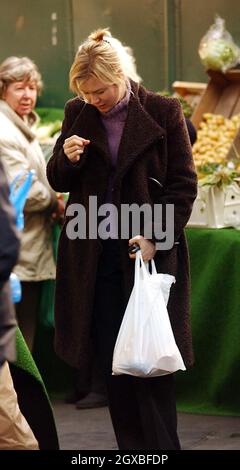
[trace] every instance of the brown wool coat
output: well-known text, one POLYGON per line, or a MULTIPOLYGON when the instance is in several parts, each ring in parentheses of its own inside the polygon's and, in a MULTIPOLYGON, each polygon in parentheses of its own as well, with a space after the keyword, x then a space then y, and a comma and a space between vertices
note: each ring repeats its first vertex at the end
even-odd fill
MULTIPOLYGON (((117 207, 121 203, 175 203, 175 241, 179 242, 169 251, 158 251, 155 257, 157 271, 176 275, 176 284, 172 288, 168 308, 174 334, 186 366, 192 365, 193 359, 189 314, 189 272, 187 247, 183 230, 190 216, 193 202, 196 196, 196 175, 194 171, 189 140, 183 115, 178 100, 159 96, 131 81, 132 92, 127 117, 119 149, 118 162, 113 184, 113 202, 117 207), (155 182, 148 178, 154 178, 163 185, 163 189, 155 182)), ((99 204, 103 203, 111 167, 111 159, 109 153, 106 134, 96 109, 89 104, 85 105, 78 97, 66 104, 62 133, 57 142, 47 168, 47 173, 50 184, 55 191, 70 192, 68 204, 77 203, 83 204, 88 212, 88 199, 90 195, 97 195, 99 204), (74 133, 91 141, 78 164, 72 164, 63 153, 62 145, 65 139, 74 133)), ((56 322, 56 352, 73 367, 82 368, 87 366, 90 352, 90 340, 91 316, 98 259, 101 252, 101 240, 70 240, 66 235, 66 225, 70 218, 65 220, 60 238, 58 255, 55 310, 56 322)), ((128 240, 121 240, 121 255, 124 272, 125 298, 129 297, 133 284, 134 262, 129 259, 127 251, 128 240)))

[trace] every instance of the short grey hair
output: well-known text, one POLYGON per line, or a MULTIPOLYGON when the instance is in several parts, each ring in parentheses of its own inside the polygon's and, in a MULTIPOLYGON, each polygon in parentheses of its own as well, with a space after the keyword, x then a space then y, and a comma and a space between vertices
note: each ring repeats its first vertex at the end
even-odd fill
POLYGON ((36 82, 38 96, 41 92, 43 87, 42 77, 36 65, 32 60, 27 57, 18 57, 12 56, 4 60, 0 65, 0 98, 2 98, 4 93, 8 86, 10 84, 16 81, 20 81, 27 80, 36 82))

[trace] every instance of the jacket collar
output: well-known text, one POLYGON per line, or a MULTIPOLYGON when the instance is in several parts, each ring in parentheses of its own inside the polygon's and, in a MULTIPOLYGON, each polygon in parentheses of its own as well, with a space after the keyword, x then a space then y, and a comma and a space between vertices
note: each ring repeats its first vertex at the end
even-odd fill
POLYGON ((2 100, 0 100, 0 112, 1 112, 24 134, 29 141, 33 141, 36 137, 35 133, 34 133, 30 127, 32 125, 36 123, 38 119, 38 118, 37 114, 33 112, 25 118, 25 120, 21 119, 15 111, 10 107, 6 101, 2 100))
POLYGON ((107 135, 100 118, 97 109, 92 106, 88 104, 83 104, 81 110, 68 133, 69 136, 75 134, 90 140, 91 144, 104 159, 108 166, 111 166, 111 162, 110 153, 108 145, 107 135))
MULTIPOLYGON (((119 148, 117 166, 115 176, 115 180, 122 176, 139 156, 143 154, 145 150, 158 140, 165 134, 165 130, 156 122, 146 110, 144 104, 147 99, 148 93, 143 87, 139 87, 137 83, 131 81, 131 94, 128 107, 128 113, 119 148)), ((97 110, 93 106, 86 104, 82 108, 71 129, 69 135, 75 133, 85 138, 90 140, 92 144, 104 159, 108 166, 111 167, 111 161, 106 132, 101 121, 97 110)))
POLYGON ((119 148, 117 169, 116 174, 116 179, 124 174, 133 163, 137 159, 139 155, 143 155, 147 148, 149 148, 153 143, 162 138, 166 131, 158 124, 156 122, 146 110, 145 105, 148 93, 141 85, 141 87, 136 83, 131 81, 132 92, 129 103, 127 118, 119 148))

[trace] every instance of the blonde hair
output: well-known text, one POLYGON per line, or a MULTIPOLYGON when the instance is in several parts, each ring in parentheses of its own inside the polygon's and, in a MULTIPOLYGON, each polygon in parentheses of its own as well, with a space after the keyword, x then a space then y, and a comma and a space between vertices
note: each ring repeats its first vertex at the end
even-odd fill
POLYGON ((0 97, 1 99, 8 85, 16 81, 23 81, 27 80, 36 82, 38 94, 42 91, 43 85, 41 75, 35 63, 27 57, 18 57, 12 56, 3 61, 0 66, 0 97))
POLYGON ((70 84, 70 89, 76 94, 81 95, 81 85, 91 77, 95 77, 107 85, 115 84, 119 85, 127 81, 128 78, 138 82, 142 81, 136 70, 135 60, 131 48, 123 46, 121 42, 112 36, 108 28, 104 29, 100 29, 90 34, 87 40, 80 45, 77 52, 69 74, 70 84))

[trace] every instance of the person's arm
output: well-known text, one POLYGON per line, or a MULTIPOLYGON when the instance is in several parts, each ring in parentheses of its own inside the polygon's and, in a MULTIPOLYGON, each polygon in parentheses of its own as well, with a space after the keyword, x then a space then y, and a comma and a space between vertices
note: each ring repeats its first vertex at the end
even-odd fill
MULTIPOLYGON (((13 181, 17 175, 29 172, 32 168, 27 155, 27 148, 25 148, 13 140, 11 141, 4 141, 2 138, 1 145, 1 158, 4 163, 9 183, 13 181)), ((53 206, 53 210, 57 204, 57 200, 55 196, 54 197, 46 179, 46 184, 44 184, 38 179, 37 174, 33 174, 32 183, 27 198, 24 208, 24 212, 37 212, 46 210, 49 206, 53 206)))
POLYGON ((16 358, 16 336, 15 338, 17 324, 14 306, 11 301, 11 293, 9 281, 5 281, 0 287, 0 367, 6 361, 14 361, 16 358))
POLYGON ((13 268, 17 261, 20 243, 16 231, 14 211, 9 200, 9 190, 5 173, 1 161, 0 162, 0 366, 7 360, 11 361, 15 360, 15 337, 16 323, 15 311, 11 301, 10 287, 9 284, 8 279, 13 268))
POLYGON ((75 134, 71 130, 77 116, 76 105, 72 102, 68 102, 65 107, 65 116, 63 122, 61 134, 58 139, 53 150, 53 154, 47 165, 47 175, 49 183, 54 190, 60 192, 69 192, 72 188, 75 180, 82 168, 87 158, 87 150, 82 154, 78 161, 72 162, 67 156, 64 151, 65 140, 71 138, 75 134))
POLYGON ((8 279, 13 268, 16 263, 18 257, 20 242, 16 231, 14 210, 10 203, 9 198, 9 190, 5 173, 2 164, 0 160, 0 285, 8 279))
POLYGON ((197 139, 197 133, 195 128, 193 124, 189 118, 185 118, 187 127, 190 140, 192 147, 193 145, 197 139))

